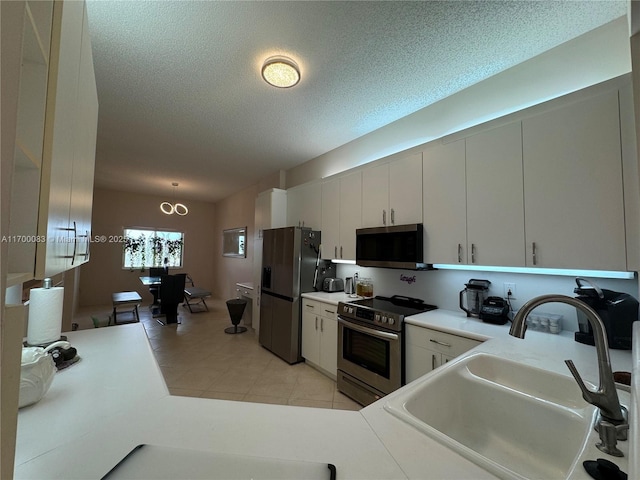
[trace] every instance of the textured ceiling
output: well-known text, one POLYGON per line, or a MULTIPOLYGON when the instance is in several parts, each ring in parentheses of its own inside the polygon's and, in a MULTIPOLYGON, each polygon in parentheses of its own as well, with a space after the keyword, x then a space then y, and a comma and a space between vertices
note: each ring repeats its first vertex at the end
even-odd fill
POLYGON ((275 172, 296 166, 625 14, 628 1, 410 1, 325 1, 131 1, 87 0, 100 107, 95 186, 163 195, 172 193, 171 181, 180 182, 176 196, 215 202, 275 172), (264 58, 278 54, 290 55, 301 68, 302 81, 293 89, 276 89, 266 84, 259 75, 264 58))

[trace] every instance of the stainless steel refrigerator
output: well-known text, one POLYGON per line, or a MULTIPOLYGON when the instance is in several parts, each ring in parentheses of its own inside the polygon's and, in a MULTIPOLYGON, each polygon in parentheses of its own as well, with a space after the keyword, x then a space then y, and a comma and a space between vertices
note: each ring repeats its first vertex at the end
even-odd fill
POLYGON ((260 311, 260 320, 259 341, 261 345, 291 364, 301 361, 301 307, 300 294, 314 290, 317 285, 320 290, 324 277, 336 275, 332 264, 320 259, 320 249, 321 233, 308 228, 292 227, 266 229, 263 233, 263 248, 260 311))

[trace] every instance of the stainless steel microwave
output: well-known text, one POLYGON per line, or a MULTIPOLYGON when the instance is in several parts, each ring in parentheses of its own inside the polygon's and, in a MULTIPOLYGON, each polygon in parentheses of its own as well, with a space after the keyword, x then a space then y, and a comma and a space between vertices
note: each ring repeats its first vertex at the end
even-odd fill
POLYGON ((396 226, 365 228, 356 230, 356 264, 367 267, 376 267, 418 270, 429 270, 433 266, 423 263, 423 249, 424 229, 423 224, 409 224, 396 226))

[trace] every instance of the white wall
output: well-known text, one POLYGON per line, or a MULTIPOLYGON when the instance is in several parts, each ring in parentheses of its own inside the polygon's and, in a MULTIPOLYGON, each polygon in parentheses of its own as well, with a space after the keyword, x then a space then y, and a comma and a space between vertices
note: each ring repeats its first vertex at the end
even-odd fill
POLYGON ((332 175, 387 156, 484 122, 601 82, 631 72, 631 58, 629 38, 629 25, 625 16, 489 78, 423 109, 287 171, 286 176, 287 188, 332 175))
MULTIPOLYGON (((504 297, 503 283, 516 283, 516 298, 512 303, 513 310, 517 310, 527 301, 536 296, 543 294, 562 294, 575 297, 573 291, 576 285, 574 276, 565 276, 493 272, 448 270, 426 271, 416 271, 360 267, 356 265, 339 264, 337 270, 337 277, 342 278, 350 276, 357 272, 360 278, 367 277, 372 279, 375 295, 389 296, 394 295, 404 295, 421 299, 442 309, 459 311, 459 293, 470 279, 485 279, 491 282, 489 295, 504 297), (410 279, 415 277, 415 281, 411 284, 400 279, 403 276, 410 279)), ((585 277, 601 288, 627 293, 638 299, 638 278, 628 280, 585 277)), ((571 331, 577 330, 577 318, 574 308, 563 304, 554 303, 541 306, 538 310, 550 313, 563 314, 563 329, 571 331)))

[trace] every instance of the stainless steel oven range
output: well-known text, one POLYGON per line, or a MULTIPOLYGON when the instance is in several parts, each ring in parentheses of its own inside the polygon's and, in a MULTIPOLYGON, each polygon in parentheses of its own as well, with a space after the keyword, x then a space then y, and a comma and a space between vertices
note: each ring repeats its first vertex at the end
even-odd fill
POLYGON ((395 295, 391 297, 378 296, 346 303, 340 302, 338 306, 338 360, 337 386, 338 390, 365 406, 401 387, 404 383, 404 317, 438 308, 419 299, 395 295))

